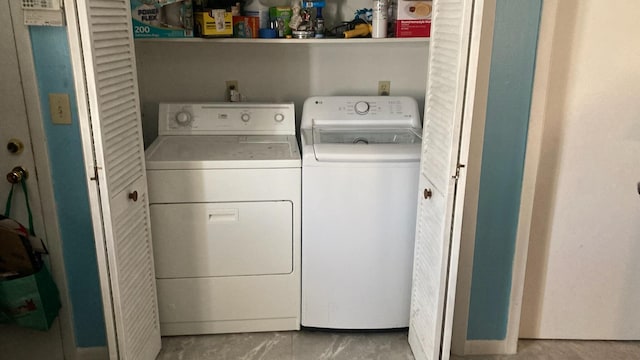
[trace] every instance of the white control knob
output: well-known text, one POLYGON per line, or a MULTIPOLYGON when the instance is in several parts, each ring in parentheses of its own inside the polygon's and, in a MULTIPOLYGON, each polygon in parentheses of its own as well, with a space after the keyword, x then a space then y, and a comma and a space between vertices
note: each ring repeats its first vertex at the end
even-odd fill
POLYGON ((189 125, 192 121, 192 116, 189 112, 185 111, 179 111, 175 116, 175 120, 177 124, 181 126, 185 126, 189 125))
POLYGON ((369 103, 368 103, 364 101, 360 101, 356 103, 354 107, 356 113, 362 115, 367 114, 369 111, 370 107, 369 103))
POLYGON ((283 114, 281 113, 277 113, 276 115, 275 113, 274 120, 277 122, 282 122, 284 119, 285 118, 283 114))
POLYGON ((241 120, 244 122, 249 122, 251 118, 251 117, 248 113, 245 113, 241 114, 241 120))

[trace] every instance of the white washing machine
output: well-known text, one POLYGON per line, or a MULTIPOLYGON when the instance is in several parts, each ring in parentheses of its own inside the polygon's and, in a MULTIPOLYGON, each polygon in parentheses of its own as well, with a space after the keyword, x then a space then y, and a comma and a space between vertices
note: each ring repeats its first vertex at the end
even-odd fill
POLYGON ((301 161, 295 133, 295 114, 293 104, 260 104, 240 103, 182 104, 159 104, 159 136, 146 151, 147 172, 161 334, 168 335, 286 330, 300 329, 300 304, 301 161))
POLYGON ((305 100, 301 124, 303 189, 302 194, 302 325, 308 327, 340 329, 379 329, 408 327, 409 313, 421 139, 421 122, 417 103, 412 97, 315 97, 305 100))

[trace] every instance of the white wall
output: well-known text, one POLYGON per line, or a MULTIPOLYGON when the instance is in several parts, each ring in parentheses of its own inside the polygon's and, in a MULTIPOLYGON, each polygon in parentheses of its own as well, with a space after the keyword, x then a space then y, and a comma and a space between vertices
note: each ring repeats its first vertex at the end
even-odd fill
MULTIPOLYGON (((237 80, 240 92, 247 97, 247 101, 295 101, 297 117, 300 117, 304 100, 311 96, 328 95, 377 95, 378 81, 391 81, 391 95, 415 97, 423 111, 427 77, 428 41, 408 42, 399 40, 390 42, 378 41, 358 42, 347 39, 332 44, 320 39, 312 43, 226 43, 213 40, 202 42, 148 41, 136 41, 136 52, 145 145, 148 146, 157 135, 157 114, 159 102, 202 102, 225 101, 226 80, 237 80)), ((324 13, 327 29, 354 18, 355 11, 360 8, 372 8, 371 0, 338 1, 328 0, 324 13)), ((267 5, 288 4, 288 0, 265 0, 267 5)))
POLYGON ((225 43, 213 41, 201 42, 170 42, 136 41, 137 66, 145 141, 147 147, 157 134, 157 114, 159 102, 202 102, 225 101, 226 80, 237 80, 240 92, 247 97, 247 101, 294 101, 299 120, 304 100, 310 96, 329 95, 377 95, 379 80, 391 80, 391 95, 413 96, 423 107, 427 78, 428 42, 355 42, 345 39, 343 43, 324 43, 320 40, 316 43, 225 43))
POLYGON ((560 0, 558 4, 555 35, 539 41, 553 41, 544 135, 536 189, 520 334, 523 338, 630 339, 640 339, 640 283, 637 278, 640 273, 640 198, 637 187, 640 177, 640 33, 638 25, 640 2, 633 0, 602 1, 590 0, 560 0))

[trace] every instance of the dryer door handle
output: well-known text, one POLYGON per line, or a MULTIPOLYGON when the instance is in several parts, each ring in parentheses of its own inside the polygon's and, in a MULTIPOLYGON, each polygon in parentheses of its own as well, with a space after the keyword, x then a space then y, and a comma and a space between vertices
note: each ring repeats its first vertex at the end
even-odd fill
POLYGON ((208 218, 209 222, 233 222, 238 221, 239 217, 239 213, 238 209, 211 209, 208 213, 208 218))

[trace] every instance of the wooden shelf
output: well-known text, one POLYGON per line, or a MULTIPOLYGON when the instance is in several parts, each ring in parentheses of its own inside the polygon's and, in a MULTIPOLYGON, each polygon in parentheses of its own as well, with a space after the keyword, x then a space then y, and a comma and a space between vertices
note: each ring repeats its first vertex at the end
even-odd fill
POLYGON ((421 38, 380 38, 376 39, 370 38, 354 38, 350 39, 338 38, 304 39, 268 39, 258 38, 254 39, 236 38, 201 38, 196 37, 192 38, 139 38, 134 40, 137 42, 152 42, 175 43, 196 43, 201 44, 208 43, 249 44, 311 44, 315 45, 330 44, 373 44, 408 43, 425 44, 429 42, 429 38, 419 37, 421 38))

